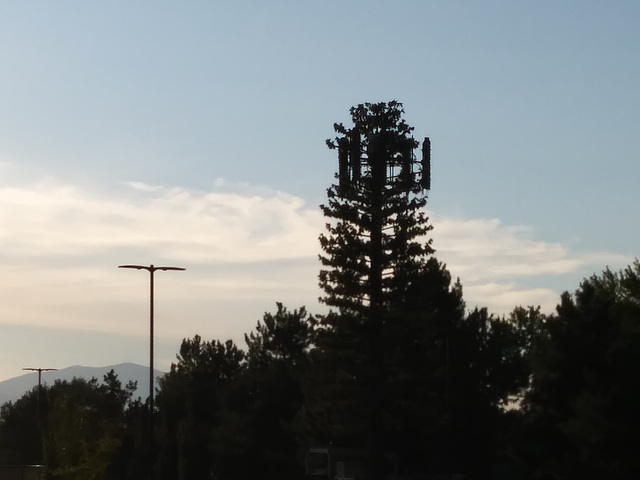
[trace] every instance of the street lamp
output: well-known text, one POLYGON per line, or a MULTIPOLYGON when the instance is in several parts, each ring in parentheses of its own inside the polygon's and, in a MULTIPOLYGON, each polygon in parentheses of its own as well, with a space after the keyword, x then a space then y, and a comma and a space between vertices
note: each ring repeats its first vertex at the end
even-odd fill
POLYGON ((41 376, 43 371, 56 371, 59 369, 51 368, 24 368, 21 370, 30 371, 37 371, 38 373, 38 391, 40 391, 41 385, 41 376))
POLYGON ((140 265, 121 265, 117 268, 135 269, 138 270, 147 270, 150 274, 150 358, 149 381, 150 420, 149 432, 150 452, 150 479, 153 479, 154 444, 154 424, 153 420, 154 406, 154 273, 159 270, 164 271, 174 270, 177 271, 182 271, 186 268, 176 267, 166 267, 168 266, 157 267, 153 265, 146 266, 140 265))
POLYGON ((45 446, 44 431, 41 408, 41 379, 43 371, 56 371, 59 369, 51 368, 24 368, 21 370, 30 371, 38 371, 38 380, 37 403, 37 418, 38 428, 40 432, 42 454, 43 458, 42 459, 43 463, 45 462, 44 453, 45 446))

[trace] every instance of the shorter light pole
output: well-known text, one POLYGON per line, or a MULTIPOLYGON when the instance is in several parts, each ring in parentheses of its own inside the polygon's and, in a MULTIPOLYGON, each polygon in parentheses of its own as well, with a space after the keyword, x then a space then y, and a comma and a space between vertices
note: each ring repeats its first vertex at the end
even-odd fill
POLYGON ((41 401, 40 399, 41 395, 41 379, 43 371, 56 371, 59 369, 51 368, 24 368, 21 370, 30 371, 38 371, 38 380, 37 403, 37 418, 38 428, 40 432, 41 445, 42 455, 42 462, 44 462, 44 450, 45 446, 44 431, 43 420, 42 422, 41 401))
POLYGON ((56 371, 59 369, 51 368, 24 368, 21 370, 30 371, 37 371, 38 373, 38 391, 40 391, 41 385, 41 376, 43 371, 56 371))
POLYGON ((165 266, 157 267, 152 264, 148 266, 140 265, 120 265, 118 268, 145 270, 150 273, 150 358, 149 381, 150 422, 149 429, 150 465, 149 478, 153 480, 154 445, 154 423, 153 419, 154 409, 154 273, 159 270, 164 271, 184 271, 186 268, 178 267, 169 267, 165 266))

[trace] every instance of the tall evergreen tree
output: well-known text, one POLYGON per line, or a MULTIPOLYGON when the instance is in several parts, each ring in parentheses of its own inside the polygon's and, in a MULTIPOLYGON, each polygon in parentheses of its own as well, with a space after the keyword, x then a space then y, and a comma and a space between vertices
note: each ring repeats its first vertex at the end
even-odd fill
POLYGON ((333 125, 338 137, 326 141, 329 148, 338 150, 339 163, 338 182, 328 189, 328 203, 320 206, 324 215, 334 222, 327 224, 328 234, 319 236, 323 254, 320 258, 323 268, 320 273, 320 285, 325 291, 324 303, 339 309, 340 313, 367 317, 369 322, 379 322, 380 312, 408 289, 408 278, 425 264, 427 258, 433 251, 430 240, 425 241, 424 236, 432 229, 424 212, 430 181, 430 141, 424 139, 422 160, 418 162, 413 151, 419 144, 411 135, 413 127, 408 126, 402 117, 404 110, 400 103, 393 101, 388 103, 358 105, 350 110, 354 126, 348 130, 341 124, 333 125))
POLYGON ((330 149, 337 149, 339 164, 337 183, 328 188, 328 202, 320 207, 329 221, 326 234, 320 236, 322 269, 318 278, 325 295, 321 300, 338 311, 324 318, 324 335, 320 335, 321 347, 352 356, 348 361, 352 371, 345 371, 342 380, 352 397, 361 402, 364 417, 352 433, 365 429, 367 441, 370 479, 380 478, 384 446, 386 391, 389 361, 393 355, 384 341, 393 326, 394 311, 400 309, 414 280, 419 277, 433 251, 431 243, 425 236, 431 229, 424 211, 430 186, 430 141, 425 139, 422 149, 422 159, 418 161, 413 152, 420 145, 411 135, 413 129, 404 121, 402 104, 392 101, 388 103, 368 103, 351 108, 352 129, 335 123, 336 138, 326 142, 330 149))

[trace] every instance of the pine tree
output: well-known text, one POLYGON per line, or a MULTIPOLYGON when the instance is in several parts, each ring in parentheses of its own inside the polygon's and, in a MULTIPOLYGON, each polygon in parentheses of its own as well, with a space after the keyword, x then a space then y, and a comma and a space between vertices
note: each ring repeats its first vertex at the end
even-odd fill
POLYGON ((413 129, 404 120, 402 103, 393 102, 359 105, 350 109, 353 127, 348 129, 341 124, 333 125, 338 136, 326 142, 330 149, 337 149, 339 164, 336 183, 328 189, 328 203, 320 207, 328 219, 327 234, 320 236, 322 269, 318 280, 326 295, 321 300, 338 311, 325 317, 320 338, 320 347, 342 357, 342 373, 338 376, 344 391, 351 391, 350 396, 360 402, 364 415, 360 429, 366 431, 370 479, 381 478, 387 397, 387 380, 391 366, 388 362, 395 356, 393 349, 402 346, 385 344, 385 338, 396 336, 393 332, 398 315, 410 293, 412 283, 423 274, 433 250, 426 236, 431 229, 424 211, 430 186, 430 143, 427 137, 422 146, 422 158, 418 160, 413 151, 420 145, 411 135, 413 129))
POLYGON ((327 224, 328 235, 320 235, 320 243, 325 254, 320 257, 324 269, 320 271, 320 285, 326 294, 322 301, 343 313, 370 316, 373 311, 390 306, 402 296, 407 287, 408 276, 424 265, 428 256, 433 253, 430 240, 425 242, 424 236, 432 229, 423 210, 430 185, 430 143, 427 137, 423 143, 422 160, 418 162, 413 151, 420 144, 410 135, 413 130, 402 118, 404 111, 401 103, 393 101, 388 103, 364 104, 350 109, 354 127, 348 130, 341 124, 333 125, 338 137, 326 141, 329 148, 338 150, 339 163, 338 182, 328 189, 328 203, 320 206, 324 215, 336 222, 327 224))

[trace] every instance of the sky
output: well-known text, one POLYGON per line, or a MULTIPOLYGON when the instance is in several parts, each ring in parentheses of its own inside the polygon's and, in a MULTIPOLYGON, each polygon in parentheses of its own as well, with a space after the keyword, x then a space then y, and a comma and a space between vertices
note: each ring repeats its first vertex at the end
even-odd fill
POLYGON ((120 264, 179 266, 187 270, 155 273, 155 364, 166 371, 175 359, 181 340, 198 334, 207 340, 233 338, 239 345, 265 313, 276 311, 276 302, 317 313, 326 311, 318 302, 318 237, 326 224, 319 210, 337 167, 336 153, 325 148, 335 122, 349 123, 349 108, 362 102, 401 101, 418 141, 428 136, 432 144, 432 183, 428 206, 436 255, 462 284, 467 308, 485 307, 497 315, 506 315, 517 305, 536 305, 552 313, 562 291, 576 291, 581 280, 606 268, 621 269, 639 256, 640 230, 636 209, 640 202, 640 3, 636 1, 450 1, 409 0, 243 1, 5 1, 0 6, 0 380, 21 375, 24 367, 61 368, 73 365, 100 366, 129 362, 149 365, 149 274, 143 271, 117 269, 120 264))

